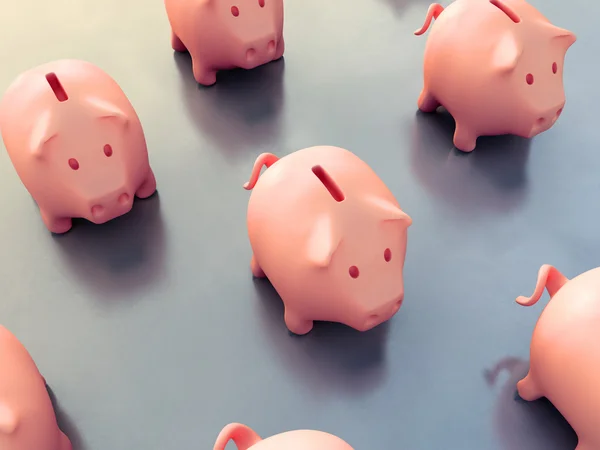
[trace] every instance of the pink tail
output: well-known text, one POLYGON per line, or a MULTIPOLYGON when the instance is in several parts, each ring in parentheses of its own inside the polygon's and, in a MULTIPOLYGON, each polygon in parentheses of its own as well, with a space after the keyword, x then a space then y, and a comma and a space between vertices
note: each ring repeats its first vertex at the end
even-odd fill
POLYGON ((426 17, 425 21, 422 27, 414 32, 415 35, 421 35, 426 32, 430 25, 433 19, 437 19, 444 10, 444 8, 441 4, 434 3, 429 6, 426 17))
POLYGON ((218 436, 215 444, 213 450, 224 450, 231 439, 232 439, 239 450, 247 450, 262 440, 260 436, 250 428, 248 426, 238 423, 231 423, 223 428, 218 436))
POLYGON ((244 184, 244 189, 248 190, 252 190, 258 180, 263 164, 268 168, 280 159, 278 157, 270 153, 263 153, 259 155, 254 164, 250 179, 247 183, 244 184))
POLYGON ((519 296, 516 300, 516 302, 523 306, 531 306, 537 303, 543 292, 545 287, 551 298, 566 284, 569 280, 553 266, 546 264, 539 269, 536 287, 531 297, 519 296))

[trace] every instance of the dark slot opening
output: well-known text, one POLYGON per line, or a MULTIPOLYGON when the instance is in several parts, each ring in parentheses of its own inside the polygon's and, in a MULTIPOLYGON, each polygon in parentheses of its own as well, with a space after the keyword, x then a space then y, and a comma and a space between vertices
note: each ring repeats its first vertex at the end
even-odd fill
POLYGON ((59 102, 63 102, 69 99, 60 81, 55 73, 49 73, 44 76, 56 97, 59 102))
POLYGON ((489 0, 491 4, 495 6, 503 12, 515 23, 519 23, 521 20, 517 13, 510 8, 499 0, 489 0))
POLYGON ((336 183, 325 169, 321 165, 317 165, 312 167, 312 171, 321 182, 324 185, 335 201, 342 202, 345 198, 345 197, 341 189, 336 183))

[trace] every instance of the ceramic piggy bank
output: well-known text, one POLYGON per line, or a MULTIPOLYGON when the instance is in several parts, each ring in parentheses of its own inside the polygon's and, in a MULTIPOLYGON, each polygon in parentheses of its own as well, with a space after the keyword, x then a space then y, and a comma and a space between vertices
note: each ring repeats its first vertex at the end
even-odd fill
POLYGON ((209 86, 215 84, 217 71, 236 68, 251 69, 281 58, 284 52, 283 25, 284 21, 283 0, 165 0, 165 5, 172 32, 171 36, 173 50, 181 52, 188 50, 192 60, 193 74, 196 81, 202 85, 209 86))
POLYGON ((324 432, 311 430, 298 430, 285 432, 268 438, 263 440, 259 435, 247 426, 239 423, 233 423, 228 425, 222 430, 217 439, 213 450, 225 450, 229 441, 233 440, 238 450, 354 450, 351 446, 340 438, 324 432))
POLYGON ((575 35, 567 30, 554 26, 535 8, 523 0, 457 0, 445 9, 439 4, 432 4, 429 8, 424 25, 414 33, 419 36, 426 31, 433 19, 437 19, 427 41, 424 58, 424 87, 418 100, 418 108, 424 112, 433 112, 441 105, 452 115, 456 122, 454 146, 464 152, 473 151, 478 136, 511 134, 529 138, 549 129, 559 117, 565 104, 563 81, 563 64, 567 50, 576 40, 575 35))
POLYGON ((8 89, 0 103, 0 131, 10 158, 21 180, 38 205, 42 219, 51 232, 64 233, 72 227, 72 218, 84 218, 99 225, 131 210, 134 196, 142 198, 149 197, 156 190, 156 181, 150 166, 144 134, 136 112, 116 82, 99 68, 87 62, 76 60, 59 60, 33 68, 20 75, 8 89))
POLYGON ((516 302, 524 306, 534 305, 540 298, 545 287, 551 298, 541 315, 534 330, 530 350, 530 366, 528 374, 517 385, 519 395, 525 400, 532 401, 545 396, 561 413, 577 433, 579 442, 576 450, 593 450, 600 449, 600 429, 597 424, 600 418, 600 268, 593 269, 569 280, 551 265, 543 265, 539 271, 537 284, 531 298, 519 297, 516 302))
POLYGON ((45 382, 28 352, 15 336, 2 326, 0 326, 0 450, 71 450, 71 443, 58 427, 52 404, 46 388, 45 382))
POLYGON ((366 331, 391 318, 400 308, 404 295, 402 275, 407 243, 407 229, 413 221, 400 208, 392 193, 370 167, 351 152, 337 147, 317 146, 295 152, 280 159, 266 152, 257 158, 249 181, 244 187, 249 190, 254 188, 249 201, 247 221, 250 242, 253 252, 251 267, 254 277, 267 277, 281 297, 285 307, 284 320, 289 330, 296 334, 306 334, 313 328, 313 320, 339 322, 361 331, 366 331), (258 180, 263 164, 268 167, 258 180))

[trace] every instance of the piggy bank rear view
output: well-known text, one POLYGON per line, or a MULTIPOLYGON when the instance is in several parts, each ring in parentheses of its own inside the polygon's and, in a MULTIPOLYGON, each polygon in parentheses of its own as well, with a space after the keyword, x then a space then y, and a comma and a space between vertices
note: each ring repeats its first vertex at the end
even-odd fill
POLYGON ((354 450, 351 446, 341 439, 335 436, 324 432, 311 430, 297 430, 285 432, 268 438, 263 440, 257 433, 247 426, 239 423, 232 423, 223 428, 216 440, 213 450, 225 450, 228 442, 232 440, 235 444, 238 450, 354 450))
POLYGON ((255 277, 267 277, 281 297, 285 307, 284 319, 289 330, 296 334, 306 334, 312 329, 314 320, 340 322, 360 331, 366 331, 389 319, 399 310, 404 296, 403 271, 407 242, 407 230, 412 221, 400 208, 392 193, 370 167, 351 152, 337 147, 319 146, 297 151, 280 159, 266 152, 257 158, 249 181, 244 187, 253 191, 250 197, 247 216, 248 233, 253 253, 251 268, 255 277), (268 167, 260 176, 263 164, 268 167))
POLYGON ((28 352, 12 333, 0 325, 0 450, 71 450, 71 443, 67 437, 58 427, 52 404, 46 388, 45 382, 28 352))
POLYGON ((578 437, 577 450, 600 450, 600 430, 599 425, 600 415, 600 268, 595 268, 569 280, 551 265, 545 265, 540 268, 534 293, 530 298, 522 297, 517 298, 517 302, 524 306, 532 306, 539 300, 545 287, 550 295, 550 301, 543 311, 534 329, 530 350, 530 366, 528 375, 517 384, 519 394, 524 400, 531 401, 546 397, 572 426, 578 437))
POLYGON ((236 68, 251 69, 282 57, 284 52, 283 25, 284 21, 283 0, 165 0, 165 5, 172 32, 172 46, 175 51, 182 52, 188 50, 191 56, 194 77, 198 83, 208 86, 216 82, 217 71, 236 68))
POLYGON ((429 8, 424 25, 415 34, 423 34, 435 18, 425 49, 424 60, 424 86, 418 101, 419 110, 432 113, 441 105, 452 115, 456 123, 454 138, 455 147, 465 152, 473 151, 478 136, 511 134, 531 138, 551 128, 563 111, 565 100, 563 84, 563 66, 567 50, 577 39, 572 32, 553 25, 535 8, 523 0, 457 0, 445 9, 440 4, 432 4, 429 8))
POLYGON ((145 138, 140 121, 133 107, 119 86, 109 75, 90 63, 77 60, 59 60, 36 67, 22 74, 11 84, 0 103, 0 131, 10 158, 21 180, 38 205, 43 222, 52 233, 64 233, 72 227, 72 218, 84 218, 96 224, 104 223, 131 210, 135 196, 146 199, 156 191, 155 177, 150 167, 145 138))

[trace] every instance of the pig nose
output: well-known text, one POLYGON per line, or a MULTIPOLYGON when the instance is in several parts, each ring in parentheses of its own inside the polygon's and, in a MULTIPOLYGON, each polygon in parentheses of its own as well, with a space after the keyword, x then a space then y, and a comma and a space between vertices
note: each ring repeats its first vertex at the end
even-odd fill
POLYGON ((256 50, 253 48, 251 48, 247 50, 246 54, 246 58, 248 62, 252 62, 256 55, 256 50))
POLYGON ((119 204, 124 205, 128 204, 130 197, 127 193, 122 193, 118 198, 118 202, 119 204))
POLYGON ((372 328, 380 322, 380 316, 377 314, 371 314, 373 315, 369 315, 364 324, 364 329, 368 329, 372 328))
POLYGON ((275 40, 270 40, 267 45, 267 52, 270 54, 274 53, 276 48, 276 44, 275 40))
POLYGON ((94 218, 97 219, 101 218, 104 212, 104 207, 101 205, 93 205, 91 209, 91 213, 94 218))
POLYGON ((560 107, 556 112, 554 120, 557 120, 561 114, 563 110, 564 106, 562 107, 560 107))

